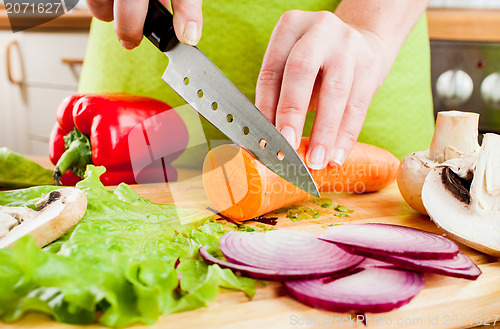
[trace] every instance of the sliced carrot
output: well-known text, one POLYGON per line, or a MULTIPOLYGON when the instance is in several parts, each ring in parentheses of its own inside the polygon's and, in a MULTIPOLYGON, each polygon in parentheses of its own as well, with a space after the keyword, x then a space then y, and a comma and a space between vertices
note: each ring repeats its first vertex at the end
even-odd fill
MULTIPOLYGON (((236 145, 222 145, 211 150, 205 159, 203 170, 203 180, 205 191, 214 208, 222 214, 236 221, 242 221, 256 217, 285 206, 308 199, 311 195, 288 182, 270 170, 257 160, 246 150, 236 145)), ((311 174, 320 191, 349 192, 361 193, 376 191, 385 187, 394 181, 396 176, 399 160, 388 151, 375 146, 358 142, 342 166, 329 166, 322 170, 311 170, 311 174)), ((304 137, 297 152, 303 159, 309 143, 309 138, 304 137)))

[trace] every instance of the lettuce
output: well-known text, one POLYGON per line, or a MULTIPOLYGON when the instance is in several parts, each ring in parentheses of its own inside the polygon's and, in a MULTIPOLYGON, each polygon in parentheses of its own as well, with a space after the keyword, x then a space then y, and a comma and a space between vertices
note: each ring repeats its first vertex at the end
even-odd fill
MULTIPOLYGON (((105 168, 89 166, 84 180, 78 183, 77 187, 85 191, 88 201, 88 207, 85 216, 71 231, 43 249, 37 248, 32 238, 26 237, 18 241, 11 250, 0 250, 0 318, 6 322, 16 321, 29 311, 39 311, 50 315, 57 321, 73 324, 89 324, 97 321, 108 327, 122 327, 136 323, 153 324, 159 315, 195 309, 214 301, 220 287, 241 290, 251 298, 255 292, 255 280, 236 276, 230 270, 207 264, 202 260, 197 251, 200 246, 207 245, 212 253, 219 254, 218 239, 224 232, 224 227, 199 210, 177 208, 172 205, 158 205, 141 197, 125 184, 120 185, 113 191, 108 191, 98 179, 105 168)), ((43 186, 20 190, 0 192, 0 205, 26 205, 32 207, 41 194, 56 188, 52 186, 43 186)))
POLYGON ((0 147, 0 187, 16 188, 40 185, 54 185, 53 171, 43 167, 37 163, 5 147, 0 147))

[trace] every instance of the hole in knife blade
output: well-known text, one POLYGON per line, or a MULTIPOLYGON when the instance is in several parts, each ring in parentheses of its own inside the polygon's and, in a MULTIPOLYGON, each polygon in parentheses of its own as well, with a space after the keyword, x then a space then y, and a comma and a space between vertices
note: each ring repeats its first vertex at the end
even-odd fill
POLYGON ((284 159, 285 157, 285 155, 283 151, 279 151, 277 154, 278 161, 279 159, 280 161, 284 159))
POLYGON ((228 114, 226 117, 228 123, 232 123, 234 119, 232 114, 228 114))
POLYGON ((198 98, 202 98, 204 94, 203 90, 200 89, 200 91, 199 89, 197 93, 198 97, 198 98))
POLYGON ((184 81, 184 83, 186 86, 189 85, 190 81, 189 77, 185 77, 183 81, 184 81))
POLYGON ((218 108, 218 103, 217 102, 213 102, 211 105, 213 111, 216 111, 218 108))
POLYGON ((267 144, 267 141, 263 139, 262 138, 259 142, 259 144, 261 148, 265 148, 267 144))
POLYGON ((244 128, 243 126, 243 131, 244 135, 248 135, 249 133, 249 128, 245 126, 244 128))

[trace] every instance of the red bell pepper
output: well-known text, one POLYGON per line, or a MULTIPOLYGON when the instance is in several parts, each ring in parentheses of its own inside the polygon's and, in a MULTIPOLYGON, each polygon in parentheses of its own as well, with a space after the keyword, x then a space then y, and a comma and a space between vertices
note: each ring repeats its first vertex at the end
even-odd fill
POLYGON ((54 178, 58 184, 73 185, 82 178, 87 164, 106 167, 106 172, 100 178, 105 185, 116 185, 123 182, 129 184, 174 181, 178 172, 170 165, 187 146, 188 136, 187 128, 182 119, 168 104, 152 98, 121 93, 73 95, 63 100, 57 111, 57 121, 51 133, 49 143, 49 158, 55 166, 54 178))

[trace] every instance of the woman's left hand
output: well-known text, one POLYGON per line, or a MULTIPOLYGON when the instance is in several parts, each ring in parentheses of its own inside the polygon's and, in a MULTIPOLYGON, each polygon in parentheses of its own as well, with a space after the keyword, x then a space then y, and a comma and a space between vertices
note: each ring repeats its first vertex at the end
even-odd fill
POLYGON ((287 139, 295 149, 298 147, 308 109, 316 108, 317 112, 306 157, 306 163, 312 169, 323 169, 328 163, 341 165, 354 146, 363 124, 368 107, 373 96, 382 84, 390 69, 393 62, 386 52, 387 48, 382 39, 374 34, 346 24, 331 12, 315 12, 289 11, 284 14, 276 26, 270 40, 257 83, 256 96, 256 105, 287 139))
POLYGON ((298 148, 308 108, 317 111, 306 156, 306 164, 312 169, 321 169, 328 165, 341 165, 353 148, 363 125, 367 110, 372 98, 386 78, 405 40, 426 8, 429 0, 343 0, 334 12, 317 12, 289 11, 283 15, 275 27, 265 54, 256 89, 256 105, 287 139, 294 148, 298 148))

